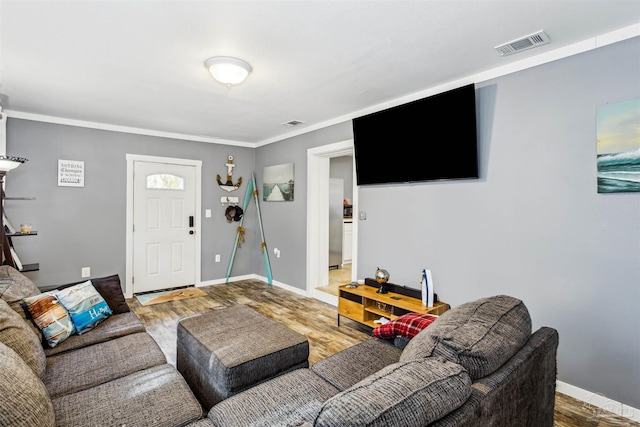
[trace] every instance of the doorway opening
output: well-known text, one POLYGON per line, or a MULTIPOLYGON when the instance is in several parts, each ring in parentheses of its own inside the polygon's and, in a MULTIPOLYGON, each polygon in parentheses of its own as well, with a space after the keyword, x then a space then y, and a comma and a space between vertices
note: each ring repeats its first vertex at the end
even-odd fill
MULTIPOLYGON (((330 158, 349 155, 353 156, 353 139, 310 149, 307 153, 307 248, 307 292, 310 296, 337 306, 337 296, 322 291, 317 288, 329 286, 329 192, 330 158)), ((352 231, 352 251, 351 278, 347 282, 355 280, 357 269, 357 222, 354 221, 352 231)), ((353 192, 352 201, 353 211, 357 211, 357 191, 354 165, 353 172, 353 192)))

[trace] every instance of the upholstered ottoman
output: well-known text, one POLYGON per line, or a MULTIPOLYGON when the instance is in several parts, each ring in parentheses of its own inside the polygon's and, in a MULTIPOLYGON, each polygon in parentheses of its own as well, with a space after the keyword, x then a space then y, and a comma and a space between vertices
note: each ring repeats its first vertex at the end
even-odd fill
POLYGON ((306 337, 244 305, 237 305, 180 320, 177 327, 177 367, 206 411, 219 402, 259 383, 295 369, 308 367, 309 345, 306 337))

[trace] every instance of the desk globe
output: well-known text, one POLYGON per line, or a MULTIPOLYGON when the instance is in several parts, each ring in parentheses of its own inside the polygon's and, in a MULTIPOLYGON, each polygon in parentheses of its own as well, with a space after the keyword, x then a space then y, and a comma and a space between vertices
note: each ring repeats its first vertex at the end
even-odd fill
POLYGON ((378 268, 375 274, 375 279, 380 285, 379 289, 375 292, 380 294, 384 294, 388 293, 384 286, 388 281, 389 279, 389 274, 387 270, 378 268))

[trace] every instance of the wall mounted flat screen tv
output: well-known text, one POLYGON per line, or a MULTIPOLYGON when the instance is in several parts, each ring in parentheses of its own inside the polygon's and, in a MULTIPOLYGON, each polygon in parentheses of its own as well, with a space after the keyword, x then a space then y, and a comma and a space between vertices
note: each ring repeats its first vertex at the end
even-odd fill
POLYGON ((418 182, 442 180, 471 179, 479 178, 476 118, 475 89, 474 83, 465 86, 415 101, 353 119, 354 153, 356 167, 357 185, 418 182))

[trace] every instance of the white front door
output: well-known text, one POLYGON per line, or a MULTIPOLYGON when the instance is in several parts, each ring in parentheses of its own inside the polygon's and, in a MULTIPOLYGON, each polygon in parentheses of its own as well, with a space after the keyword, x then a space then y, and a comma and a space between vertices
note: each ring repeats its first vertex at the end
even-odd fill
POLYGON ((196 241, 195 237, 196 193, 196 167, 188 165, 135 161, 133 167, 134 176, 133 195, 133 292, 138 293, 196 284, 195 267, 196 241))

